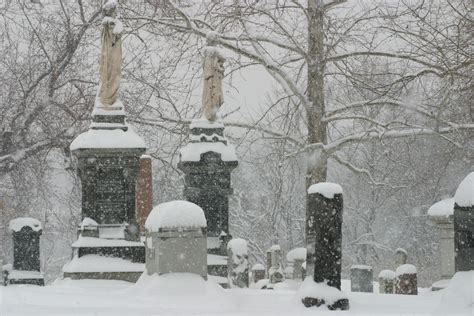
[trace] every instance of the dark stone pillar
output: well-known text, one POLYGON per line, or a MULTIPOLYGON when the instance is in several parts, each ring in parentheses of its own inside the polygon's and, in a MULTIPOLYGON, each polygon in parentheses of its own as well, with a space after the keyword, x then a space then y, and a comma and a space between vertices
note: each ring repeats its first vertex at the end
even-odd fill
POLYGON ((454 198, 454 214, 453 218, 454 226, 455 265, 455 271, 467 271, 474 270, 474 172, 472 172, 466 176, 457 188, 454 198))
POLYGON ((137 181, 137 197, 136 199, 138 224, 142 233, 145 231, 144 226, 145 222, 153 207, 152 173, 152 161, 150 156, 144 155, 140 157, 139 168, 139 173, 137 181))
POLYGON ((396 272, 395 287, 395 294, 413 295, 417 295, 417 272, 416 267, 410 264, 404 264, 397 268, 396 272))
MULTIPOLYGON (((306 230, 307 266, 306 275, 311 278, 317 283, 324 283, 339 290, 341 289, 342 224, 343 206, 343 202, 342 189, 338 185, 330 183, 319 183, 308 188, 306 215, 306 230), (325 190, 328 186, 331 190, 337 188, 338 190, 328 194, 325 190)), ((306 307, 324 304, 324 297, 307 297, 303 299, 303 303, 306 307)), ((349 309, 349 299, 340 299, 327 307, 331 309, 349 309)))

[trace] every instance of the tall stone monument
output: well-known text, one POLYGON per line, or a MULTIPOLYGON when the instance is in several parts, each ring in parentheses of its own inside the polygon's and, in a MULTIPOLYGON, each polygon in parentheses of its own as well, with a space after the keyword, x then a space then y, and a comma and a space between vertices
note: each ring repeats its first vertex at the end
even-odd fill
POLYGON ((301 290, 303 304, 307 307, 314 306, 325 305, 330 309, 339 309, 344 310, 349 309, 349 300, 341 291, 342 224, 343 204, 342 188, 338 185, 333 183, 323 182, 312 185, 308 188, 306 218, 306 242, 307 254, 306 267, 306 278, 301 290))
POLYGON ((218 119, 217 113, 223 101, 222 81, 224 68, 223 67, 224 58, 215 44, 215 39, 210 35, 207 40, 208 44, 205 48, 203 54, 203 101, 202 108, 203 118, 192 121, 190 125, 190 139, 188 144, 181 149, 178 168, 184 172, 185 178, 184 196, 186 200, 198 205, 204 210, 207 221, 207 241, 208 253, 212 255, 212 260, 208 258, 208 270, 209 274, 227 278, 227 261, 226 257, 227 243, 231 238, 229 234, 229 197, 233 192, 231 184, 231 172, 238 164, 234 146, 230 145, 224 134, 224 126, 218 119), (222 260, 216 259, 216 256, 221 256, 222 260))
POLYGON ((474 270, 474 172, 472 172, 466 176, 457 188, 454 198, 454 210, 455 254, 455 271, 467 271, 474 270))
POLYGON ((64 275, 73 278, 104 278, 133 280, 139 276, 140 264, 142 268, 145 261, 145 247, 139 239, 139 230, 136 213, 136 181, 139 169, 139 158, 147 150, 143 139, 135 133, 127 123, 123 104, 118 97, 118 93, 121 74, 122 55, 121 40, 122 25, 117 14, 117 2, 108 0, 103 7, 103 14, 100 63, 100 82, 97 96, 92 114, 92 121, 89 130, 76 137, 69 147, 77 162, 77 166, 82 188, 82 214, 83 222, 79 231, 79 238, 73 245, 73 260, 63 268, 64 275), (107 266, 98 264, 103 257, 116 258, 116 267, 122 264, 124 269, 107 270, 107 266), (96 261, 95 268, 88 266, 92 261, 96 261))

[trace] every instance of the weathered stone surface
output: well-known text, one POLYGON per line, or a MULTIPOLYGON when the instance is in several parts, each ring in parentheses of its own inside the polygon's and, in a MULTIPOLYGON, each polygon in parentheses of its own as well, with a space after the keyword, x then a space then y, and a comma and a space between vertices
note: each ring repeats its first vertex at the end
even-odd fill
POLYGON ((454 210, 454 234, 455 258, 455 271, 467 271, 474 270, 474 206, 462 207, 455 203, 454 210))
POLYGON ((397 276, 395 283, 395 294, 416 295, 417 295, 417 275, 418 274, 415 273, 411 274, 404 274, 397 276))
POLYGON ((372 267, 368 266, 361 265, 351 266, 351 292, 362 292, 373 293, 373 272, 372 267))
POLYGON ((145 232, 144 226, 146 219, 151 211, 153 207, 153 195, 152 172, 152 161, 150 156, 144 155, 140 157, 139 164, 139 172, 137 182, 136 202, 137 212, 137 219, 139 227, 141 232, 145 232))
POLYGON ((25 225, 21 230, 16 232, 12 232, 13 238, 13 270, 32 271, 40 271, 40 237, 42 233, 42 230, 36 231, 25 225))

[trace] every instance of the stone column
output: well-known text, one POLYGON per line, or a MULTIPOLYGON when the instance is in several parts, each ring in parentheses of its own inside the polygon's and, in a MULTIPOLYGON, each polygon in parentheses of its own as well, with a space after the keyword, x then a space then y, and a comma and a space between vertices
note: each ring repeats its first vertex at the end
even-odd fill
POLYGON ((151 211, 153 206, 152 173, 152 161, 150 156, 146 155, 141 155, 139 163, 139 171, 137 181, 137 193, 136 200, 137 214, 137 218, 138 224, 142 233, 144 232, 144 226, 146 219, 151 211))
MULTIPOLYGON (((306 238, 307 258, 306 263, 307 267, 306 271, 306 275, 311 278, 316 283, 326 283, 323 285, 337 289, 340 293, 341 285, 341 268, 342 226, 343 202, 342 189, 338 184, 324 182, 312 185, 308 190, 306 214, 306 238)), ((324 304, 327 299, 321 292, 321 297, 313 297, 307 296, 302 299, 303 304, 307 307, 324 304)), ((333 309, 342 309, 344 310, 349 308, 349 300, 343 295, 339 295, 340 299, 335 300, 328 308, 333 309)))
POLYGON ((362 292, 373 293, 373 271, 371 266, 361 265, 355 265, 351 267, 351 292, 362 292))
POLYGON ((248 288, 249 284, 249 266, 248 257, 247 242, 243 239, 237 238, 229 241, 227 246, 228 258, 228 279, 230 288, 248 288))
POLYGON ((416 267, 410 264, 405 264, 398 267, 396 271, 395 294, 417 295, 417 271, 416 267))
MULTIPOLYGON (((271 266, 269 270, 269 283, 273 285, 284 281, 284 277, 283 272, 281 265, 281 249, 279 245, 274 245, 270 248, 271 254, 271 266)), ((272 288, 272 286, 269 287, 272 288)))
POLYGON ((455 253, 455 271, 467 271, 474 270, 474 172, 471 172, 460 184, 455 194, 454 215, 455 253))

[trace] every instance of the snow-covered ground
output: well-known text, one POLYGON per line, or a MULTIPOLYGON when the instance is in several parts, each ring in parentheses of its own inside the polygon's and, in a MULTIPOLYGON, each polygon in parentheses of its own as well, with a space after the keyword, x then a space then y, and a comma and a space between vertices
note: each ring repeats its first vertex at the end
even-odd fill
POLYGON ((199 276, 188 274, 165 275, 161 277, 151 276, 142 277, 136 284, 119 281, 79 280, 60 280, 46 287, 26 286, 18 286, 0 287, 0 315, 115 315, 234 315, 276 316, 317 315, 465 315, 472 315, 472 283, 474 279, 474 271, 460 276, 453 286, 458 290, 452 293, 454 298, 447 294, 449 289, 436 292, 425 290, 417 296, 382 294, 350 293, 350 283, 344 281, 343 286, 350 300, 350 310, 345 312, 337 311, 330 311, 325 307, 305 308, 297 299, 296 291, 288 288, 284 290, 223 289, 212 282, 205 282, 199 276))

